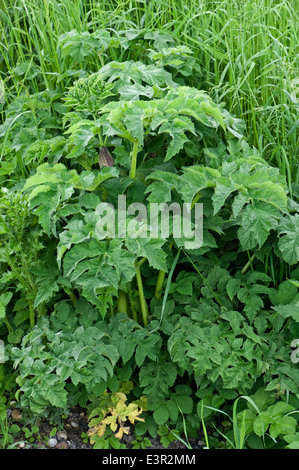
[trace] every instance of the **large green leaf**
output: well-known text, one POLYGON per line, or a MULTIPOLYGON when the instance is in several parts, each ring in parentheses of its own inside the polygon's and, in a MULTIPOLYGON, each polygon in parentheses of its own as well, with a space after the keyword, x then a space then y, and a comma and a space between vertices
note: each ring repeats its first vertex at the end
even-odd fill
POLYGON ((158 270, 167 271, 166 254, 162 247, 165 243, 165 240, 161 240, 156 238, 126 238, 125 244, 128 249, 130 253, 133 253, 139 258, 145 257, 148 261, 150 266, 158 270))
POLYGON ((289 318, 289 317, 293 318, 296 322, 299 322, 299 300, 297 299, 286 305, 280 305, 271 307, 277 312, 284 318, 289 318))
POLYGON ((48 384, 45 387, 45 389, 43 395, 48 400, 51 405, 60 408, 65 409, 67 404, 67 395, 68 393, 66 389, 65 391, 64 384, 62 383, 60 384, 52 384, 54 385, 48 384))
POLYGON ((259 203, 255 203, 247 206, 243 212, 241 226, 238 231, 238 234, 243 250, 250 250, 254 248, 258 245, 260 249, 267 239, 272 229, 276 229, 278 225, 277 218, 278 216, 270 205, 259 203))
POLYGON ((166 362, 159 364, 153 362, 149 362, 149 363, 141 368, 139 376, 140 380, 140 386, 144 387, 146 395, 152 397, 153 399, 157 399, 157 397, 163 397, 167 394, 170 387, 174 385, 177 374, 176 367, 170 362, 166 362))
POLYGON ((278 244, 279 250, 281 251, 283 259, 288 263, 292 265, 299 262, 299 214, 295 214, 294 216, 290 216, 283 219, 279 225, 279 234, 281 235, 278 244))

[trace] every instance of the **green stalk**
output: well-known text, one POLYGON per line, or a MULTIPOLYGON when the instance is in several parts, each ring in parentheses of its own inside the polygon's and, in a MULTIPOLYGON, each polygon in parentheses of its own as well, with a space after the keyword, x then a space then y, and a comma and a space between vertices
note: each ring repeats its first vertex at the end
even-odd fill
POLYGON ((250 257, 248 250, 247 252, 249 259, 245 266, 243 268, 241 272, 242 272, 243 275, 247 270, 250 266, 252 271, 253 271, 252 261, 255 259, 255 255, 254 254, 250 257))
POLYGON ((155 296, 158 300, 159 299, 161 298, 164 281, 166 273, 167 272, 160 270, 162 271, 159 271, 156 287, 155 292, 155 296))
POLYGON ((12 333, 13 331, 13 329, 10 324, 6 318, 4 318, 4 324, 6 325, 8 332, 8 333, 12 333))
POLYGON ((161 322, 162 324, 165 309, 169 291, 173 274, 174 271, 176 266, 177 265, 181 250, 181 247, 180 247, 172 264, 168 277, 163 298, 161 312, 161 316, 158 325, 149 333, 152 333, 156 331, 160 328, 161 322))
MULTIPOLYGON (((155 297, 158 299, 160 299, 162 292, 166 272, 160 270, 158 275, 156 287, 155 292, 155 297)), ((173 245, 173 241, 171 241, 169 248, 172 249, 173 245)))
POLYGON ((8 261, 7 263, 14 275, 16 279, 20 280, 19 281, 22 285, 25 290, 27 290, 33 294, 33 290, 31 285, 19 274, 19 271, 17 267, 16 268, 10 257, 9 263, 8 261))
POLYGON ((126 314, 128 314, 127 297, 126 293, 124 291, 120 290, 118 291, 117 306, 117 310, 118 312, 122 312, 126 314))
POLYGON ((206 444, 206 449, 209 449, 209 446, 208 435, 204 420, 203 414, 203 410, 204 404, 203 406, 204 401, 202 399, 201 410, 201 421, 204 435, 206 444))
POLYGON ((68 289, 70 290, 66 290, 66 292, 69 296, 74 306, 75 306, 77 302, 77 298, 73 291, 74 290, 68 289))
POLYGON ((133 305, 133 308, 131 304, 132 317, 134 321, 135 320, 138 324, 139 323, 138 316, 136 309, 136 307, 135 309, 133 305))
POLYGON ((44 315, 46 312, 45 306, 45 302, 40 302, 42 303, 37 306, 37 310, 38 316, 44 315))
POLYGON ((201 192, 198 192, 195 196, 193 200, 191 205, 191 209, 193 209, 195 205, 200 198, 201 196, 201 192))
POLYGON ((138 152, 138 142, 134 142, 133 146, 132 155, 131 166, 130 173, 129 175, 130 179, 135 179, 136 175, 137 156, 138 152))
POLYGON ((142 317, 144 326, 147 326, 148 322, 148 317, 149 315, 148 308, 144 294, 142 279, 140 269, 140 264, 137 262, 135 262, 136 276, 139 294, 140 300, 142 317))

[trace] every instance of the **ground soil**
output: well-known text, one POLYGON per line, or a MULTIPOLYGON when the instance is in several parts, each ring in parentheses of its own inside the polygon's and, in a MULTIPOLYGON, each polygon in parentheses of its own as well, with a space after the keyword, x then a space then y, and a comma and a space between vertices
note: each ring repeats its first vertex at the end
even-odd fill
MULTIPOLYGON (((41 421, 36 423, 39 429, 38 433, 34 434, 30 439, 26 438, 24 434, 18 434, 16 439, 19 443, 16 448, 25 449, 44 449, 48 448, 57 449, 93 449, 87 438, 81 435, 87 434, 88 428, 88 418, 85 410, 79 407, 74 407, 69 413, 67 418, 63 419, 60 426, 56 426, 46 421, 41 421), (52 433, 55 426, 57 429, 56 433, 52 433)), ((153 438, 147 434, 148 439, 152 442, 152 446, 146 449, 165 449, 158 438, 153 438)), ((130 435, 125 435, 121 441, 128 449, 132 448, 131 442, 135 439, 133 431, 130 435)), ((189 439, 189 442, 193 449, 199 449, 204 447, 204 442, 199 439, 189 439)), ((170 443, 168 449, 186 449, 186 447, 180 440, 175 440, 170 443)), ((24 425, 22 417, 14 420, 10 415, 8 420, 17 423, 21 429, 24 425)), ((30 430, 30 424, 26 425, 30 430)), ((16 412, 14 415, 18 415, 16 412)))

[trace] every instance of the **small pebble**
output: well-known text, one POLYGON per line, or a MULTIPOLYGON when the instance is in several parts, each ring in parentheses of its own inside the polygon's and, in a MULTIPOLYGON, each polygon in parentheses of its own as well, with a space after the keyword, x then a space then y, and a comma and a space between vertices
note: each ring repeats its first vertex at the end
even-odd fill
POLYGON ((73 428, 78 428, 79 426, 79 424, 77 422, 73 421, 70 422, 70 423, 73 428))
POLYGON ((66 441, 68 437, 67 433, 64 431, 58 431, 56 435, 56 436, 59 442, 60 441, 66 441))
POLYGON ((68 441, 67 440, 68 446, 69 444, 70 449, 75 449, 77 446, 76 442, 75 442, 72 440, 68 441))
POLYGON ((125 434, 123 435, 123 439, 126 443, 130 443, 135 439, 134 436, 130 435, 131 434, 127 435, 125 434))
POLYGON ((22 414, 21 413, 18 409, 13 409, 11 413, 11 417, 12 419, 16 419, 17 420, 22 418, 22 414))
POLYGON ((57 450, 58 449, 68 449, 69 447, 66 441, 62 441, 60 442, 56 445, 57 450))
POLYGON ((25 448, 25 444, 26 446, 25 442, 20 442, 18 446, 20 448, 25 448))
POLYGON ((38 449, 39 448, 45 449, 46 447, 42 442, 38 442, 37 445, 38 449))
POLYGON ((50 438, 49 442, 49 446, 52 448, 56 446, 58 442, 57 439, 53 438, 50 438))

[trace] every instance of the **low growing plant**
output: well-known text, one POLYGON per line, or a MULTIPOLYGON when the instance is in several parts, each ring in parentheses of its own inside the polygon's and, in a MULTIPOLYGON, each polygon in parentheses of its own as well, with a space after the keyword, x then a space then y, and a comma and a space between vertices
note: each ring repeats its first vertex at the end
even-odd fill
POLYGON ((100 437, 103 437, 108 426, 117 438, 121 440, 124 434, 130 434, 130 427, 125 425, 129 422, 134 425, 136 421, 144 421, 144 419, 139 416, 143 410, 139 408, 138 404, 132 403, 126 404, 127 398, 124 393, 120 392, 109 394, 106 391, 101 397, 99 406, 92 411, 89 417, 89 424, 90 428, 88 434, 91 440, 91 443, 95 442, 93 437, 96 435, 100 437))

